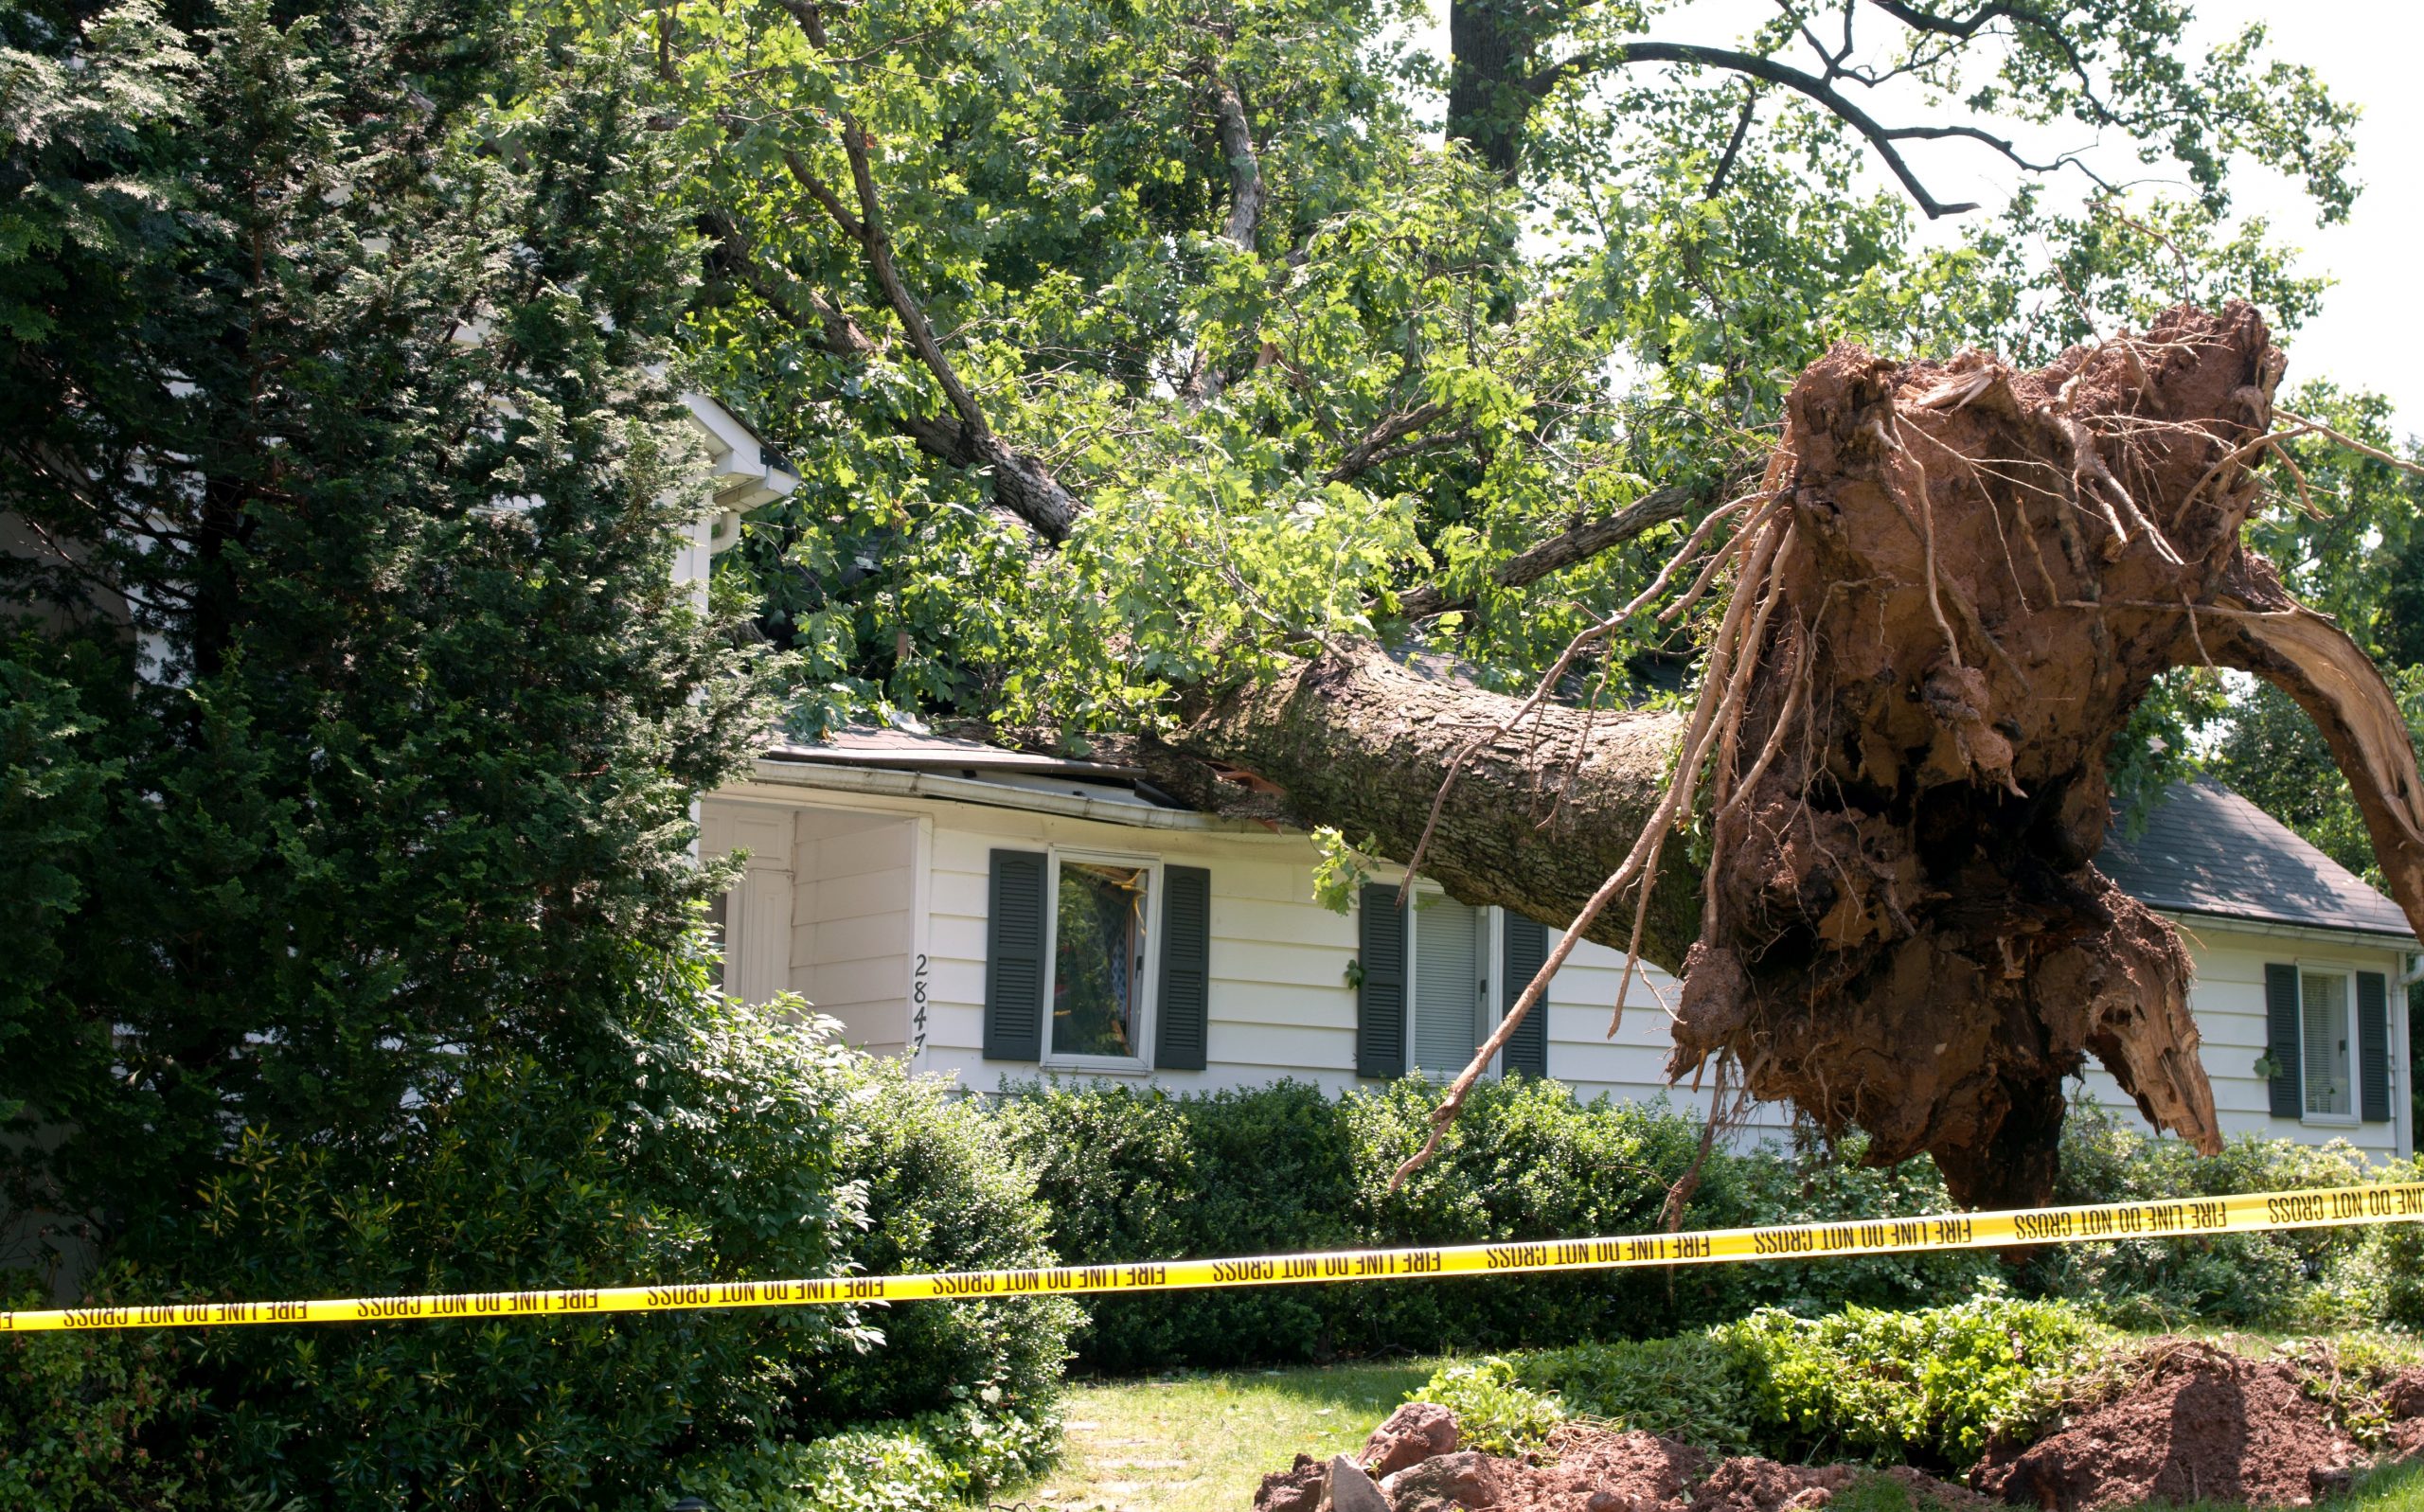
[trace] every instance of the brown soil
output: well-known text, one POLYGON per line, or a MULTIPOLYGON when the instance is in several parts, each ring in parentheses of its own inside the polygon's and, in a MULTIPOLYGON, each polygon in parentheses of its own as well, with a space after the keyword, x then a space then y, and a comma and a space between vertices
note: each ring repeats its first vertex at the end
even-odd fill
MULTIPOLYGON (((1866 1474, 1882 1473, 1904 1486, 1916 1512, 1983 1512, 1996 1502, 2057 1512, 2088 1512, 2148 1503, 2233 1502, 2262 1507, 2307 1505, 2346 1487, 2348 1473, 2368 1458, 2306 1391, 2293 1362, 2251 1361, 2202 1343, 2166 1338, 2131 1362, 2123 1387, 2084 1408, 2059 1431, 2027 1445, 1994 1445, 1965 1488, 1908 1467, 1796 1466, 1748 1455, 1717 1461, 1691 1445, 1644 1432, 1567 1422, 1553 1431, 1542 1453, 1514 1459, 1470 1454, 1439 1456, 1403 1467, 1386 1483, 1396 1512, 1819 1512, 1866 1474), (1420 1467, 1458 1468, 1456 1476, 1420 1473, 1420 1467), (1442 1500, 1440 1485, 1464 1486, 1442 1500)), ((2424 1368, 2395 1375, 2373 1393, 2390 1420, 2383 1450, 2392 1458, 2424 1453, 2424 1368)), ((1312 1512, 1321 1503, 1326 1467, 1302 1455, 1292 1469, 1267 1476, 1257 1512, 1312 1512)), ((1423 1426, 1453 1445, 1453 1423, 1423 1426)))
POLYGON ((2405 1370, 2393 1377, 2382 1388, 2379 1395, 2387 1415, 2393 1419, 2424 1419, 2424 1366, 2405 1370))
POLYGON ((2390 1452, 2398 1458, 2424 1457, 2424 1368, 2411 1368, 2394 1377, 2379 1393, 2387 1418, 2390 1452))
POLYGON ((2023 1450, 1994 1449, 1971 1478, 1975 1486, 2010 1503, 2067 1512, 2147 1502, 2222 1501, 2267 1506, 2309 1504, 2321 1479, 2360 1460, 2358 1447, 2327 1420, 2322 1406, 2305 1396, 2296 1368, 2282 1361, 2252 1361, 2201 1343, 2168 1341, 2144 1356, 2131 1387, 2023 1450))
MULTIPOLYGON (((1846 1465, 1790 1466, 1756 1457, 1730 1458, 1715 1464, 1698 1448, 1639 1431, 1619 1432, 1571 1422, 1553 1430, 1543 1454, 1518 1459, 1488 1457, 1484 1473, 1467 1479, 1488 1486, 1487 1512, 1816 1512, 1869 1469, 1846 1465)), ((1321 1466, 1301 1455, 1293 1470, 1268 1476, 1257 1507, 1262 1512, 1288 1512, 1318 1504, 1321 1466)), ((1899 1466, 1884 1473, 1903 1485, 1921 1512, 1981 1512, 1989 1505, 1985 1497, 1899 1466)), ((1399 1490, 1393 1512, 1452 1512, 1460 1504, 1399 1490)))
POLYGON ((1638 1431, 1619 1432, 1567 1423, 1553 1431, 1546 1450, 1550 1465, 1523 1467, 1512 1479, 1519 1489, 1512 1508, 1580 1512, 1602 1493, 1615 1500, 1590 1512, 1649 1512, 1649 1508, 1683 1507, 1687 1485, 1707 1467, 1707 1457, 1697 1448, 1638 1431))

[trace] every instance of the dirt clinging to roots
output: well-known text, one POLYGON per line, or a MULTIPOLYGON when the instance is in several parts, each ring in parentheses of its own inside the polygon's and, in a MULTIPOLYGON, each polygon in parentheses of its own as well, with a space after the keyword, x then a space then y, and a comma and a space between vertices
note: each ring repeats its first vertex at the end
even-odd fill
POLYGON ((2109 816, 2106 748, 2159 674, 2184 664, 2236 665, 2277 681, 2315 716, 2356 787, 2398 899, 2424 924, 2424 807, 2403 731, 2380 716, 2389 697, 2346 636, 2288 598, 2270 565, 2241 546, 2283 363, 2256 311, 2237 302, 2216 315, 2176 309, 2144 333, 2075 348, 2041 372, 2019 372, 1984 354, 1901 365, 1839 346, 1797 382, 1764 502, 1746 512, 1729 633, 1741 673, 1709 781, 1713 841, 1699 942, 1690 952, 1670 1075, 1680 1079, 1730 1054, 1756 1097, 1791 1100, 1829 1128, 1862 1127, 1880 1164, 1932 1150, 1957 1199, 1974 1205, 2030 1206, 2050 1196, 2064 1080, 2094 1054, 2156 1123, 2211 1153, 2220 1135, 2185 999, 2190 964, 2172 929, 2094 868, 2109 816))

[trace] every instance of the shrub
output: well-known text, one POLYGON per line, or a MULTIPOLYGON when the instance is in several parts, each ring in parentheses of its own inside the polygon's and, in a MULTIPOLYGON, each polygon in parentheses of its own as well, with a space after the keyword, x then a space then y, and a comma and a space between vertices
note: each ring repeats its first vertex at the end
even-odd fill
MULTIPOLYGON (((1350 1154, 1335 1106, 1313 1085, 1284 1080, 1264 1088, 1185 1097, 1116 1084, 1027 1084, 1001 1105, 1001 1118, 1012 1145, 1036 1172, 1037 1189, 1050 1210, 1052 1247, 1066 1263, 1338 1248, 1361 1242, 1345 1216, 1353 1191, 1350 1154)), ((1278 1288, 1246 1291, 1203 1290, 1092 1298, 1078 1347, 1088 1364, 1106 1371, 1133 1371, 1167 1364, 1309 1359, 1325 1350, 1334 1299, 1313 1294, 1340 1288, 1278 1288)))
MULTIPOLYGON (((1010 1155, 1003 1125, 941 1079, 914 1076, 895 1058, 854 1058, 843 1071, 841 1176, 864 1192, 864 1227, 846 1243, 850 1262, 868 1274, 888 1274, 1043 1266, 1056 1261, 1046 1238, 1050 1218, 1030 1173, 1010 1155)), ((800 1411, 820 1428, 908 1416, 949 1401, 1040 1421, 1056 1395, 1078 1310, 1065 1298, 909 1305, 866 1312, 863 1321, 882 1335, 864 1353, 821 1363, 800 1411)))
MULTIPOLYGON (((2366 1321, 2381 1305, 2378 1285, 2360 1265, 2372 1231, 2360 1228, 2318 1228, 2252 1234, 2042 1247, 2031 1254, 2014 1284, 2034 1294, 2067 1297, 2122 1326, 2155 1329, 2198 1321, 2242 1326, 2344 1326, 2366 1321)), ((2055 1201, 2069 1204, 2215 1196, 2275 1189, 2344 1186, 2376 1177, 2362 1154, 2341 1140, 2318 1147, 2285 1139, 2233 1138, 2219 1157, 2202 1157, 2180 1140, 2160 1138, 2082 1098, 2066 1122, 2055 1201)))
MULTIPOLYGON (((199 1394, 174 1380, 187 1345, 172 1334, 47 1334, 0 1335, 0 1505, 78 1512, 86 1508, 142 1507, 163 1512, 220 1505, 208 1484, 215 1468, 206 1442, 192 1432, 199 1394)), ((52 1305, 36 1288, 0 1296, 0 1305, 39 1307, 52 1305)))
MULTIPOLYGON (((1710 1226, 1743 1226, 1831 1221, 1946 1212, 1955 1207, 1933 1161, 1925 1156, 1884 1168, 1864 1166, 1867 1137, 1855 1132, 1830 1147, 1805 1139, 1789 1151, 1766 1146, 1730 1158, 1725 1176, 1698 1222, 1710 1226)), ((1835 1257, 1725 1267, 1727 1310, 1736 1315, 1770 1306, 1809 1318, 1851 1306, 1892 1308, 1923 1306, 1932 1300, 1967 1294, 2002 1272, 1994 1255, 1977 1250, 1835 1257)))
MULTIPOLYGON (((390 1150, 382 1181, 347 1181, 327 1149, 250 1134, 209 1185, 194 1218, 145 1244, 157 1269, 118 1274, 119 1301, 157 1294, 252 1298, 465 1291, 832 1274, 862 1210, 860 1194, 841 1181, 841 1099, 848 1060, 823 1020, 802 1025, 706 993, 695 967, 667 987, 661 1025, 468 1068, 458 1092, 428 1106, 414 1136, 390 1150)), ((783 1427, 811 1369, 856 1343, 850 1308, 802 1307, 205 1331, 183 1378, 206 1396, 205 1418, 233 1482, 280 1500, 299 1494, 325 1507, 382 1507, 440 1494, 457 1507, 526 1505, 559 1498, 606 1505, 644 1503, 685 1464, 783 1427)))
POLYGON ((1524 1431, 1536 1441, 1548 1427, 1524 1414, 1529 1403, 1670 1436, 1723 1453, 1757 1452, 1787 1460, 1864 1454, 1880 1462, 1904 1461, 1961 1471, 1976 1462, 1993 1434, 2028 1430, 2054 1407, 2060 1380, 2092 1361, 2118 1337, 2064 1303, 2016 1299, 1991 1291, 1963 1304, 1899 1313, 1853 1307, 1815 1320, 1771 1308, 1703 1331, 1659 1340, 1589 1343, 1443 1369, 1417 1396, 1478 1414, 1493 1436, 1520 1442, 1524 1431))
MULTIPOLYGON (((1183 1097, 1122 1085, 1032 1084, 1004 1102, 1001 1114, 1050 1206, 1053 1246, 1070 1263, 1638 1233, 1655 1226, 1667 1186, 1691 1162, 1700 1125, 1664 1104, 1580 1103, 1560 1084, 1525 1078, 1480 1083, 1435 1161, 1393 1193, 1386 1179, 1423 1139, 1437 1087, 1411 1078, 1332 1099, 1302 1082, 1183 1097)), ((2382 1314, 2424 1327, 2424 1240, 2391 1231, 2314 1230, 2041 1248, 2016 1269, 1990 1251, 1954 1251, 1719 1266, 1346 1287, 1273 1288, 1091 1298, 1077 1348, 1088 1366, 1113 1372, 1405 1350, 1488 1351, 1650 1335, 1774 1307, 1809 1319, 1854 1307, 1892 1310, 2006 1283, 2017 1294, 2066 1299, 2116 1325, 2339 1325, 2382 1314)), ((1869 1169, 1857 1133, 1835 1144, 1712 1153, 1685 1220, 1691 1228, 1750 1226, 1941 1212, 1953 1206, 1932 1160, 1869 1169)), ((2066 1128, 2059 1201, 2092 1202, 2349 1183, 2369 1174, 2349 1147, 2239 1138, 2214 1160, 2133 1129, 2082 1101, 2066 1128)))
POLYGON ((955 1512, 1043 1464, 1049 1442, 1047 1431, 1015 1418, 997 1417, 964 1408, 845 1430, 818 1439, 768 1446, 687 1474, 681 1486, 721 1512, 955 1512))
POLYGON ((1455 1414, 1461 1447, 1497 1455, 1511 1455, 1538 1446, 1568 1414, 1555 1393, 1543 1394, 1518 1382, 1515 1366, 1505 1358, 1491 1357, 1477 1361, 1454 1362, 1441 1367, 1408 1400, 1436 1403, 1455 1414))
MULTIPOLYGON (((1357 1194, 1351 1215, 1363 1244, 1449 1244, 1639 1233, 1655 1228, 1669 1186, 1688 1166, 1700 1141, 1698 1119, 1674 1112, 1663 1098, 1645 1104, 1579 1101, 1560 1083, 1525 1077, 1478 1084, 1435 1158, 1393 1193, 1388 1179, 1425 1138, 1440 1089, 1417 1077, 1344 1099, 1357 1194)), ((1346 1288, 1336 1332, 1343 1345, 1359 1349, 1496 1349, 1656 1333, 1726 1315, 1726 1279, 1707 1266, 1668 1271, 1631 1270, 1346 1288)), ((1713 1160, 1688 1221, 1709 1223, 1731 1181, 1731 1159, 1713 1160)))
POLYGON ((1555 1392, 1569 1413, 1701 1445, 1726 1453, 1749 1452, 1756 1440, 1751 1376, 1740 1343, 1707 1331, 1659 1339, 1582 1343, 1530 1355, 1522 1361, 1521 1379, 1531 1386, 1555 1392))
MULTIPOLYGON (((2371 1285, 2359 1284, 2360 1293, 2372 1296, 2378 1303, 2375 1321, 2424 1335, 2424 1223, 2401 1222, 2367 1230, 2363 1248, 2348 1269, 2360 1271, 2371 1285)), ((2384 1179, 2400 1182, 2424 1182, 2424 1159, 2411 1159, 2386 1171, 2384 1179)))
MULTIPOLYGON (((1424 1079, 1332 1098, 1302 1082, 1183 1097, 1114 1085, 1033 1084, 1004 1103, 1001 1115, 1053 1210, 1053 1244, 1066 1263, 1631 1233, 1649 1225, 1697 1146, 1698 1124, 1664 1105, 1580 1104, 1559 1083, 1522 1077, 1477 1086, 1437 1159, 1395 1193, 1387 1179, 1421 1143, 1439 1089, 1424 1079)), ((1260 1289, 1090 1298, 1079 1358, 1104 1371, 1406 1350, 1509 1347, 1673 1327, 1676 1321, 1724 1315, 1722 1279, 1683 1272, 1445 1280, 1425 1284, 1260 1289)), ((1721 1170, 1703 1188, 1723 1189, 1721 1170)))
MULTIPOLYGON (((0 1343, 0 1423, 13 1450, 1 1476, 54 1488, 27 1504, 166 1507, 306 1498, 316 1507, 383 1507, 442 1497, 452 1506, 653 1506, 669 1487, 699 1481, 782 1491, 751 1468, 762 1461, 816 1491, 803 1505, 857 1505, 826 1494, 859 1476, 878 1505, 902 1488, 939 1485, 949 1496, 989 1490, 1043 1460, 1053 1432, 1050 1407, 1075 1308, 1055 1298, 907 1308, 887 1315, 826 1307, 208 1331, 189 1339, 152 1334, 31 1336, 0 1343), (853 1432, 856 1419, 936 1407, 907 1427, 917 1448, 853 1432)), ((756 1009, 709 994, 694 963, 666 984, 655 1031, 628 1031, 561 1058, 519 1058, 472 1067, 368 1183, 344 1183, 328 1150, 247 1135, 187 1223, 145 1236, 152 1266, 112 1265, 96 1289, 110 1301, 349 1295, 823 1275, 849 1271, 1034 1264, 1048 1258, 1031 1183, 977 1106, 834 1044, 830 1021, 787 1022, 785 1004, 756 1009)))
POLYGON ((1747 1375, 1763 1450, 1781 1458, 1864 1452, 1880 1462, 1901 1461, 1964 1469, 1976 1462, 1991 1435, 2023 1427, 2049 1405, 2048 1389, 2113 1337, 2081 1310, 2063 1303, 2017 1299, 1991 1292, 1959 1305, 1901 1313, 1854 1307, 1813 1321, 1769 1308, 1714 1331, 1747 1375))

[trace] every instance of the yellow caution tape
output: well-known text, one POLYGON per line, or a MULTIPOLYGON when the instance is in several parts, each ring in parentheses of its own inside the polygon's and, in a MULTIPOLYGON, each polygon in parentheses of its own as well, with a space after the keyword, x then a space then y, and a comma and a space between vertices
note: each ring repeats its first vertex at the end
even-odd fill
POLYGON ((1623 1236, 904 1275, 262 1302, 201 1303, 0 1312, 0 1332, 503 1317, 1033 1296, 1415 1278, 1839 1256, 2183 1236, 2424 1220, 2424 1183, 2379 1185, 2012 1211, 1952 1214, 1623 1236))

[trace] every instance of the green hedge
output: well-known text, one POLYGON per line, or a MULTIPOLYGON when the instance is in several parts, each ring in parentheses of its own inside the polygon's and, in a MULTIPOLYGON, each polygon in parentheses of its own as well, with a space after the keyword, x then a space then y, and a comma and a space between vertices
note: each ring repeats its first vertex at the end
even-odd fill
POLYGON ((1470 1437, 1510 1450, 1537 1443, 1564 1416, 1588 1416, 1682 1439, 1725 1453, 1756 1452, 1793 1463, 1854 1457, 1960 1472, 1975 1464, 1994 1435, 2023 1432, 2054 1409, 2061 1382, 2104 1356, 2120 1337, 2071 1303, 2013 1298, 1994 1290, 1957 1305, 1903 1311, 1850 1307, 1812 1320, 1770 1307, 1703 1331, 1657 1340, 1599 1343, 1443 1367, 1415 1397, 1450 1406, 1470 1437))
MULTIPOLYGON (((1668 1186, 1691 1161, 1698 1125, 1664 1105, 1579 1104, 1558 1083, 1516 1078, 1479 1085, 1435 1160, 1395 1193, 1387 1178, 1420 1145, 1437 1088, 1417 1078, 1333 1099, 1303 1082, 1183 1096, 1120 1085, 1030 1084, 1002 1103, 1000 1114, 1054 1215, 1053 1244, 1067 1263, 1629 1233, 1653 1226, 1668 1186)), ((1736 1310, 1725 1277, 1708 1272, 1623 1273, 1114 1296, 1090 1300, 1078 1355, 1088 1367, 1107 1372, 1406 1351, 1512 1347, 1671 1328, 1677 1318, 1720 1317, 1736 1310)), ((1705 1189, 1714 1207, 1731 1177, 1720 1168, 1705 1189)))
MULTIPOLYGON (((1559 1083, 1524 1078, 1480 1083, 1435 1161, 1395 1194, 1386 1179, 1420 1143, 1436 1087, 1415 1078, 1334 1098, 1302 1082, 1181 1096, 1122 1084, 1045 1082, 1014 1088, 998 1114, 1051 1212, 1051 1245, 1074 1263, 1632 1233, 1655 1227, 1666 1192, 1697 1149, 1700 1123, 1665 1103, 1580 1102, 1559 1083)), ((2136 1327, 2199 1321, 2244 1326, 2327 1326, 2380 1316, 2424 1324, 2417 1236, 2399 1231, 2324 1230, 2045 1248, 2016 1268, 1987 1251, 1549 1276, 1090 1298, 1078 1358, 1101 1373, 1424 1350, 1487 1351, 1657 1335, 1773 1307, 1810 1318, 1852 1307, 1904 1309, 2001 1285, 2024 1297, 2068 1298, 2102 1320, 2136 1327)), ((2087 1202, 2350 1183, 2368 1172, 2351 1147, 2238 1138, 2215 1159, 2143 1131, 2089 1103, 2076 1109, 2065 1132, 2059 1201, 2087 1202)), ((1857 1134, 1836 1146, 1714 1153, 1689 1208, 1686 1227, 1704 1228, 1932 1213, 1952 1205, 1932 1160, 1867 1169, 1857 1134)))
MULTIPOLYGON (((941 1078, 911 1076, 899 1059, 854 1057, 846 1064, 840 1107, 842 1179, 864 1193, 864 1226, 845 1243, 853 1269, 878 1275, 1051 1265, 1050 1214, 1036 1193, 1034 1178, 1008 1150, 1002 1125, 941 1078)), ((864 1308, 861 1321, 877 1335, 864 1349, 820 1361, 793 1407, 803 1420, 826 1429, 921 1414, 946 1402, 1040 1422, 1057 1395, 1078 1311, 1068 1299, 1055 1297, 864 1308)))
MULTIPOLYGON (((2206 1237, 2047 1247, 2035 1252, 2014 1279, 2015 1286, 2039 1294, 2072 1297, 2126 1327, 2161 1328, 2192 1322, 2284 1328, 2339 1328, 2376 1320, 2386 1303, 2380 1251, 2410 1236, 2394 1228, 2322 1228, 2206 1237)), ((2214 1157, 2202 1157, 2177 1139, 2156 1139, 2135 1116, 2121 1117, 2087 1102, 2074 1108, 2065 1128, 2055 1201, 2063 1204, 2220 1196, 2254 1191, 2344 1186, 2386 1174, 2343 1140, 2320 1146, 2240 1134, 2214 1157)))
MULTIPOLYGON (((832 1489, 864 1469, 959 1494, 994 1487, 1045 1454, 1074 1308, 1056 1299, 882 1309, 803 1307, 145 1334, 0 1336, 0 1502, 62 1508, 281 1505, 295 1498, 320 1508, 580 1506, 646 1509, 706 1485, 742 1488, 765 1507, 847 1505, 832 1489)), ((665 987, 657 1028, 605 1037, 560 1058, 518 1058, 470 1067, 373 1183, 340 1181, 326 1150, 248 1135, 181 1221, 142 1236, 143 1266, 116 1259, 96 1284, 94 1301, 328 1296, 820 1275, 844 1272, 1033 1264, 1049 1258, 1033 1185, 980 1107, 835 1044, 830 1021, 791 1022, 786 1003, 756 1009, 711 995, 693 964, 665 987)))

